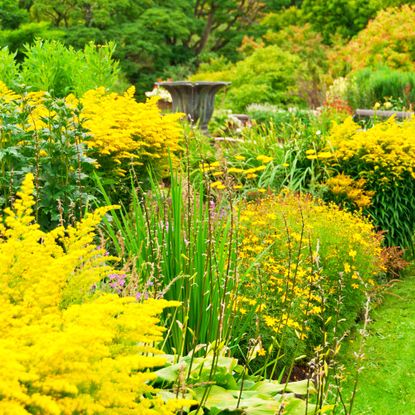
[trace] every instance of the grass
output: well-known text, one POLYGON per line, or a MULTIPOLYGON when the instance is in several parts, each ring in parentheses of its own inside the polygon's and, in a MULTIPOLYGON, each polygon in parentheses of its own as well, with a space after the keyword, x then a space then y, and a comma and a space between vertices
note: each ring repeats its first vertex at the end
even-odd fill
MULTIPOLYGON (((363 364, 364 368, 359 376, 358 389, 352 413, 358 415, 406 415, 415 414, 415 295, 415 269, 412 267, 410 274, 395 284, 385 295, 384 301, 372 314, 372 322, 369 327, 369 335, 366 340, 364 349, 365 357, 363 364)), ((348 366, 352 366, 352 353, 359 348, 350 343, 348 354, 350 360, 348 366)))

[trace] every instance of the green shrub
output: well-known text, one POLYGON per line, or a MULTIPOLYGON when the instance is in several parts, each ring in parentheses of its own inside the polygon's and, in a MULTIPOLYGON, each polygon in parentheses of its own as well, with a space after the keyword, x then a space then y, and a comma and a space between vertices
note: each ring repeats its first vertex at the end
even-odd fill
POLYGON ((35 177, 36 203, 35 207, 36 219, 43 229, 51 229, 61 223, 70 224, 82 216, 86 207, 93 197, 91 174, 95 167, 94 161, 86 156, 86 145, 82 143, 87 134, 80 122, 80 107, 74 108, 63 99, 54 98, 43 92, 15 94, 9 91, 0 82, 0 210, 11 205, 26 173, 31 172, 35 177))
POLYGON ((293 108, 288 110, 280 108, 276 106, 268 104, 251 104, 247 106, 246 112, 249 117, 254 121, 259 124, 264 123, 272 124, 277 127, 282 124, 289 124, 296 120, 309 124, 315 117, 312 112, 303 109, 293 108))
POLYGON ((322 105, 324 96, 324 92, 328 69, 328 56, 327 58, 328 47, 323 44, 322 36, 317 32, 312 29, 310 24, 305 24, 300 26, 297 21, 297 25, 287 26, 277 32, 267 32, 264 38, 267 44, 277 45, 282 49, 300 58, 300 62, 297 74, 296 84, 298 89, 299 96, 312 108, 316 108, 322 105))
POLYGON ((92 43, 87 44, 82 51, 76 51, 72 47, 68 48, 58 41, 54 40, 42 40, 38 39, 31 45, 26 45, 24 53, 25 57, 20 67, 21 72, 17 73, 17 63, 13 66, 11 62, 11 56, 4 48, 2 53, 7 64, 0 66, 0 81, 5 82, 8 86, 16 88, 15 80, 31 87, 34 91, 48 91, 54 96, 63 98, 70 93, 80 96, 88 90, 102 86, 113 91, 118 81, 119 70, 118 63, 112 59, 115 46, 112 42, 104 46, 97 46, 92 43), (11 75, 18 79, 12 80, 11 75))
POLYGON ((37 90, 50 91, 54 96, 62 97, 72 92, 79 96, 88 90, 103 86, 112 89, 116 83, 119 70, 118 63, 112 60, 112 55, 115 47, 113 43, 100 47, 91 43, 85 46, 83 51, 75 51, 72 47, 67 48, 62 43, 55 41, 46 41, 36 40, 34 44, 26 47, 25 59, 22 65, 22 79, 25 84, 33 87, 37 90))
POLYGON ((19 75, 18 68, 15 58, 16 54, 14 53, 10 53, 8 48, 6 47, 0 50, 0 78, 4 83, 7 87, 12 88, 19 79, 19 75))
POLYGON ((28 23, 21 25, 18 29, 12 30, 4 30, 0 31, 0 47, 8 47, 10 51, 15 52, 17 61, 20 62, 24 59, 24 55, 25 45, 34 44, 35 39, 52 40, 59 40, 63 38, 64 32, 62 29, 52 28, 50 24, 45 22, 41 22, 37 23, 28 23))
POLYGON ((366 68, 354 73, 348 85, 346 96, 350 104, 353 108, 373 108, 377 103, 381 104, 387 102, 392 104, 389 109, 407 109, 412 108, 415 102, 415 72, 405 72, 388 68, 389 67, 383 67, 373 70, 366 68), (392 108, 393 104, 398 104, 398 107, 392 108))
POLYGON ((263 103, 268 103, 276 105, 289 105, 303 102, 297 95, 296 83, 297 71, 300 61, 298 57, 284 51, 277 46, 269 46, 264 48, 259 48, 250 56, 230 67, 216 72, 199 72, 191 78, 195 80, 229 81, 232 83, 222 100, 221 105, 226 108, 230 108, 236 112, 241 112, 245 110, 246 106, 254 102, 263 103))

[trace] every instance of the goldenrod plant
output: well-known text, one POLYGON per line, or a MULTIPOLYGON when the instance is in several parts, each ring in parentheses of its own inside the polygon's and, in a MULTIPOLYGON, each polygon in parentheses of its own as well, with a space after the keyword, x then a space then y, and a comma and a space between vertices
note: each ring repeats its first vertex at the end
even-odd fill
POLYGON ((162 115, 157 105, 158 97, 152 97, 145 103, 139 103, 134 99, 135 87, 130 87, 124 94, 108 93, 103 87, 86 92, 80 101, 82 105, 82 116, 84 120, 84 126, 90 131, 90 137, 86 142, 89 148, 94 150, 99 163, 104 167, 111 168, 111 174, 124 174, 129 163, 136 165, 143 165, 146 161, 153 162, 153 166, 159 169, 168 168, 169 153, 173 156, 180 148, 180 141, 182 137, 182 129, 179 121, 183 114, 177 113, 162 115), (110 163, 107 167, 105 163, 110 163))
POLYGON ((371 128, 364 130, 349 117, 344 122, 333 127, 329 136, 327 150, 331 155, 324 163, 334 171, 333 176, 337 173, 352 177, 356 183, 362 183, 362 190, 370 197, 370 204, 364 206, 364 212, 370 216, 379 229, 385 231, 385 239, 389 245, 395 245, 412 250, 415 216, 415 119, 410 119, 403 122, 399 122, 393 118, 376 124, 371 128))
POLYGON ((166 306, 173 306, 178 304, 157 299, 139 303, 133 296, 122 298, 115 294, 102 293, 96 288, 98 283, 114 271, 110 264, 111 258, 94 244, 95 228, 110 207, 100 208, 72 227, 59 227, 45 234, 34 221, 33 207, 35 202, 32 194, 34 190, 33 176, 28 173, 12 209, 5 209, 4 223, 0 228, 0 349, 4 357, 0 361, 0 413, 5 415, 32 414, 56 415, 61 414, 174 414, 183 403, 173 400, 165 404, 148 382, 155 378, 152 368, 163 365, 165 360, 154 345, 162 340, 163 328, 158 325, 158 316, 166 306))

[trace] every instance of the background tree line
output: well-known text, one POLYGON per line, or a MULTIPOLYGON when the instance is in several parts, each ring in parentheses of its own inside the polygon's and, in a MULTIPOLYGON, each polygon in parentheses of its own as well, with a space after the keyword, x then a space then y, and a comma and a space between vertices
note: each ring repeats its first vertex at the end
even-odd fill
POLYGON ((57 39, 80 50, 91 41, 100 44, 112 41, 116 43, 115 58, 119 60, 126 82, 136 85, 138 91, 148 90, 157 78, 184 78, 198 69, 200 65, 220 56, 230 62, 236 62, 244 57, 244 39, 261 39, 268 32, 278 32, 290 24, 309 23, 315 32, 320 33, 325 44, 331 44, 334 35, 346 40, 360 31, 380 8, 414 2, 394 0, 203 0, 120 0, 116 1, 104 0, 0 0, 0 47, 8 47, 10 51, 17 53, 17 60, 23 60, 24 44, 32 44, 37 37, 45 39, 57 39))

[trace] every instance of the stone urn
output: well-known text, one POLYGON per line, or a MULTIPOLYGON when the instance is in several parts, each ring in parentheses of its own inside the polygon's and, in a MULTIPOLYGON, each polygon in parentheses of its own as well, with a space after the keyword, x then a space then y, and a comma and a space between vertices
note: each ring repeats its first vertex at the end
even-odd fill
POLYGON ((198 124, 203 133, 208 134, 208 123, 213 113, 214 107, 214 100, 216 92, 220 89, 230 84, 229 82, 215 82, 203 81, 195 82, 180 81, 176 82, 158 82, 157 85, 166 89, 172 95, 172 110, 176 112, 181 112, 185 113, 193 124, 198 124))

